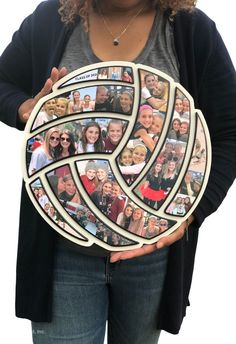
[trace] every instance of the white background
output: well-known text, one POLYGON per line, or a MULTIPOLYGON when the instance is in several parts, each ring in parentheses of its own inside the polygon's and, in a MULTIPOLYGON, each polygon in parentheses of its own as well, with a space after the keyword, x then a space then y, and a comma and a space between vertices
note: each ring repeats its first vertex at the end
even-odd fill
MULTIPOLYGON (((236 198, 236 187, 234 183, 220 209, 207 219, 201 229, 193 281, 190 297, 191 306, 187 311, 187 315, 179 335, 173 336, 163 332, 160 339, 161 344, 171 344, 228 343, 226 344, 236 343, 235 320, 236 299, 235 294, 236 289, 235 268, 236 255, 235 250, 236 231, 234 219, 232 213, 235 209, 234 203, 236 198)), ((22 134, 15 130, 0 123, 1 157, 0 179, 1 183, 0 205, 1 221, 0 262, 1 279, 0 286, 0 341, 6 344, 18 343, 31 344, 31 333, 29 321, 15 318, 14 314, 15 270, 18 230, 18 219, 21 178, 20 167, 20 150, 22 134)), ((235 0, 225 0, 223 4, 214 0, 198 1, 198 7, 204 11, 215 21, 236 66, 236 55, 234 15, 235 0)), ((36 0, 23 0, 19 1, 7 1, 1 6, 0 19, 0 54, 10 40, 13 33, 18 27, 24 17, 30 13, 40 1, 36 0)))

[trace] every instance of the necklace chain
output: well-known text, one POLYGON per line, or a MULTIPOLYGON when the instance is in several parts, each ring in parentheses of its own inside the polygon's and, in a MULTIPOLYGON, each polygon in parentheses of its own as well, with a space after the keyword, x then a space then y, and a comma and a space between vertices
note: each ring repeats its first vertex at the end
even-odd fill
POLYGON ((99 10, 99 14, 101 18, 106 29, 113 39, 113 42, 112 42, 114 46, 118 46, 120 42, 120 38, 124 35, 130 26, 132 25, 134 21, 143 10, 145 8, 143 7, 138 10, 138 11, 130 20, 126 26, 121 30, 120 34, 116 35, 114 35, 114 34, 110 28, 107 22, 101 9, 100 7, 99 10))

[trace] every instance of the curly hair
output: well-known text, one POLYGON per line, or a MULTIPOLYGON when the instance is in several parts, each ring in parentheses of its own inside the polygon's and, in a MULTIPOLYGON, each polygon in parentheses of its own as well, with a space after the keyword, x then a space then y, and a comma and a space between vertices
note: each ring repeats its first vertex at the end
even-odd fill
MULTIPOLYGON (((96 7, 96 0, 60 0, 60 4, 59 13, 63 22, 67 24, 74 24, 78 15, 82 18, 85 30, 88 31, 88 10, 90 6, 96 7)), ((154 8, 158 5, 158 8, 164 11, 168 9, 171 11, 171 15, 174 16, 178 11, 183 10, 192 11, 196 5, 197 0, 150 0, 154 8)))

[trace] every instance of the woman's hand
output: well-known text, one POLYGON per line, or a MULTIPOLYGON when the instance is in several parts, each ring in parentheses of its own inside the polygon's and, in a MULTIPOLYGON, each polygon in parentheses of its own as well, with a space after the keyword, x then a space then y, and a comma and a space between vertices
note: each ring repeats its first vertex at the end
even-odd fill
POLYGON ((173 233, 168 236, 162 238, 157 242, 154 244, 148 245, 144 245, 140 248, 132 250, 125 251, 119 252, 112 252, 111 255, 110 262, 114 263, 120 260, 130 259, 152 253, 153 252, 158 249, 161 249, 167 246, 169 246, 183 237, 185 233, 188 229, 189 224, 193 222, 194 219, 192 215, 187 219, 189 220, 184 221, 173 233))
POLYGON ((20 106, 18 112, 19 117, 20 121, 24 123, 27 122, 34 107, 39 100, 40 99, 50 93, 53 86, 56 82, 67 74, 67 71, 65 67, 60 68, 62 69, 58 69, 54 66, 51 71, 50 77, 47 79, 43 87, 39 93, 33 98, 28 99, 23 103, 20 106))

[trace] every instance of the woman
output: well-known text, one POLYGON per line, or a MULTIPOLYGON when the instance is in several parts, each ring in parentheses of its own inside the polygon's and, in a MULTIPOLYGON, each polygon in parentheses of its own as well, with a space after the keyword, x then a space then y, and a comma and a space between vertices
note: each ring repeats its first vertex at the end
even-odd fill
POLYGON ((133 140, 137 139, 143 142, 148 149, 149 151, 149 155, 154 150, 156 142, 153 139, 148 133, 152 125, 153 121, 153 110, 151 106, 147 105, 141 105, 139 109, 138 117, 136 122, 132 133, 131 138, 133 140))
POLYGON ((162 328, 172 333, 178 333, 186 310, 191 282, 199 225, 219 206, 235 177, 235 72, 225 47, 212 21, 199 11, 189 12, 194 7, 195 1, 182 0, 165 2, 145 0, 102 0, 97 2, 97 7, 90 6, 91 2, 75 0, 61 0, 60 16, 58 12, 59 5, 57 0, 50 0, 41 4, 31 17, 27 18, 0 59, 0 115, 3 122, 22 129, 33 107, 40 98, 50 92, 54 83, 66 74, 65 65, 69 71, 100 60, 124 60, 145 64, 163 71, 181 83, 194 98, 196 107, 201 109, 209 126, 213 145, 213 167, 206 191, 199 205, 194 211, 194 221, 190 227, 191 239, 186 243, 184 234, 187 227, 193 220, 193 216, 170 236, 160 239, 158 243, 127 252, 112 254, 111 262, 123 259, 122 264, 111 265, 106 253, 99 251, 100 257, 71 252, 64 241, 63 251, 59 249, 58 237, 41 218, 35 210, 23 188, 17 271, 17 290, 16 315, 40 322, 33 322, 34 342, 38 342, 43 332, 47 341, 47 330, 56 335, 63 330, 64 337, 76 336, 85 339, 87 333, 87 343, 102 343, 107 313, 109 308, 108 333, 109 344, 113 336, 120 342, 155 344, 162 328), (66 263, 67 276, 73 277, 79 285, 78 275, 86 270, 86 288, 81 285, 64 292, 58 289, 62 279, 60 265, 66 263), (72 317, 73 321, 57 321, 56 309, 52 308, 52 304, 62 313, 72 317), (71 297, 70 308, 63 301, 65 294, 71 297), (121 331, 115 327, 113 315, 121 325, 121 331), (109 294, 112 306, 104 296, 109 294), (140 297, 135 299, 134 287, 140 297), (96 320, 101 319, 101 328, 96 320), (80 314, 76 309, 84 309, 80 314), (84 19, 80 21, 79 12, 84 19), (121 334, 125 332, 126 340, 121 334))
POLYGON ((164 199, 164 192, 162 189, 162 169, 163 165, 161 163, 157 162, 156 162, 154 166, 153 166, 144 183, 140 185, 140 190, 143 197, 144 202, 151 207, 157 209, 159 208, 158 204, 160 200, 164 199))
POLYGON ((73 133, 70 130, 66 129, 65 129, 61 132, 60 137, 60 143, 59 154, 58 159, 62 159, 74 155, 76 151, 75 146, 75 142, 73 133))
POLYGON ((113 181, 112 184, 111 198, 112 198, 111 204, 108 213, 108 218, 114 222, 115 224, 120 213, 122 213, 125 205, 125 198, 123 191, 120 186, 117 182, 113 181))
POLYGON ((108 179, 109 167, 107 163, 101 163, 97 162, 97 169, 96 173, 97 181, 97 190, 101 190, 103 183, 108 179))
POLYGON ((112 182, 106 180, 102 183, 101 187, 101 191, 100 189, 95 191, 91 194, 91 199, 100 211, 107 215, 109 214, 109 210, 111 206, 112 202, 112 196, 111 198, 112 188, 112 182))
POLYGON ((163 173, 161 181, 161 186, 165 194, 165 198, 167 195, 171 190, 175 183, 177 176, 177 164, 175 160, 171 160, 167 162, 163 168, 163 173))
POLYGON ((73 100, 69 101, 68 108, 68 114, 70 114, 77 113, 82 111, 82 102, 80 98, 80 92, 77 90, 72 92, 72 99, 73 100))
POLYGON ((90 94, 89 96, 88 94, 84 96, 83 101, 81 107, 82 112, 89 112, 94 110, 95 105, 94 101, 91 101, 91 99, 90 94))
POLYGON ((103 68, 103 69, 98 71, 98 79, 107 79, 108 77, 108 73, 107 69, 103 68))
POLYGON ((145 227, 144 227, 143 231, 142 236, 146 238, 150 238, 150 239, 155 237, 156 236, 160 233, 160 228, 158 226, 158 218, 154 216, 150 216, 148 220, 147 226, 145 227))
POLYGON ((89 121, 83 129, 81 139, 78 144, 78 148, 77 149, 78 153, 99 152, 103 151, 104 144, 102 138, 101 129, 98 123, 94 121, 89 121))
POLYGON ((68 99, 63 97, 58 97, 60 98, 56 98, 55 111, 55 115, 59 118, 67 115, 68 113, 68 107, 69 103, 68 99))
POLYGON ((131 83, 133 82, 132 76, 129 74, 127 70, 124 70, 122 76, 122 81, 128 82, 131 83))
POLYGON ((93 161, 88 161, 85 166, 84 171, 85 173, 80 176, 80 178, 82 182, 85 189, 90 196, 96 189, 97 183, 98 185, 96 174, 97 170, 97 166, 95 162, 93 161))
POLYGON ((120 112, 126 114, 131 114, 133 101, 133 97, 131 93, 128 91, 123 91, 120 95, 118 99, 118 101, 115 107, 115 111, 120 112))
POLYGON ((124 209, 123 212, 118 215, 116 223, 120 226, 125 229, 128 229, 132 216, 134 208, 133 207, 131 204, 127 204, 124 209))
POLYGON ((35 150, 33 151, 30 162, 28 173, 31 175, 38 171, 47 165, 51 163, 57 159, 59 154, 60 133, 60 129, 58 128, 50 128, 47 132, 45 136, 45 139, 42 145, 35 150))
MULTIPOLYGON (((58 148, 57 160, 65 159, 66 158, 74 155, 76 151, 75 146, 74 136, 72 132, 67 129, 65 129, 61 132, 60 137, 60 144, 58 148)), ((67 175, 71 173, 70 168, 68 164, 64 164, 66 165, 61 166, 55 170, 55 175, 59 178, 59 182, 63 184, 63 178, 67 175)))
POLYGON ((144 221, 145 223, 144 217, 144 213, 143 209, 139 208, 135 208, 132 215, 131 221, 129 225, 128 230, 129 231, 137 235, 142 235, 144 227, 144 221))

